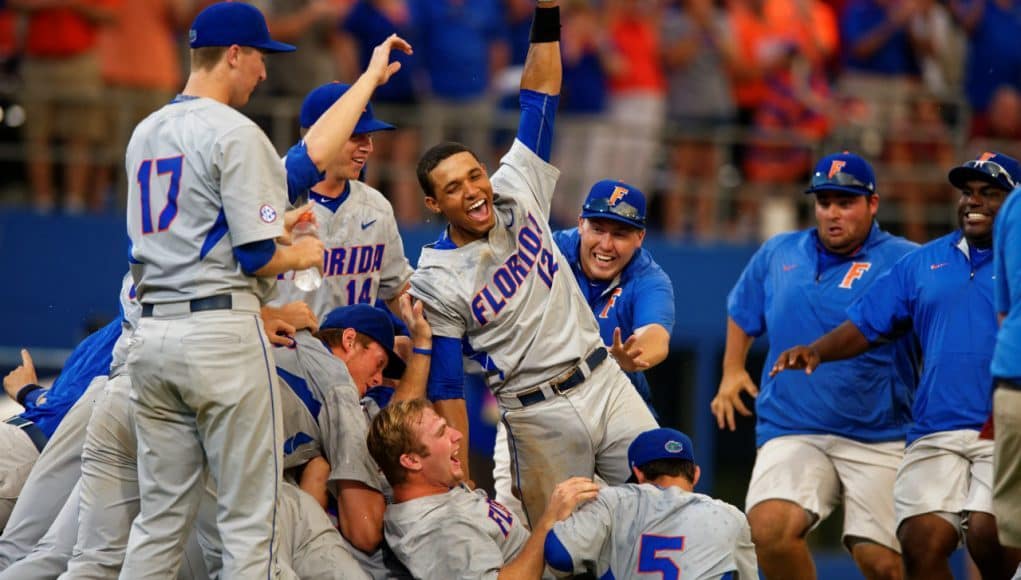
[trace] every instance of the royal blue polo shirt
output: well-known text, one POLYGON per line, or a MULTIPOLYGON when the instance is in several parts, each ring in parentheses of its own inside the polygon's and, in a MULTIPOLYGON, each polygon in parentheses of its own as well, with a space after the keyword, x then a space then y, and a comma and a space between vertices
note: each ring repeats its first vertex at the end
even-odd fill
MULTIPOLYGON (((608 346, 613 344, 614 329, 620 327, 622 342, 632 335, 635 330, 649 324, 659 324, 672 334, 675 318, 675 303, 672 283, 668 276, 644 248, 639 248, 616 279, 608 283, 595 283, 588 279, 581 267, 580 258, 580 234, 576 228, 553 232, 553 239, 571 265, 574 276, 597 320, 603 342, 608 346)), ((644 400, 651 406, 651 393, 649 383, 642 372, 626 373, 644 400)))
POLYGON ((848 317, 872 343, 913 331, 920 343, 924 360, 922 375, 915 393, 912 413, 914 421, 907 433, 908 444, 923 436, 937 432, 961 429, 980 429, 990 414, 992 380, 990 364, 995 343, 997 325, 993 302, 993 267, 991 251, 979 252, 970 249, 959 230, 928 243, 903 258, 848 309, 848 317))
POLYGON ((992 375, 997 378, 1006 379, 1016 383, 1021 383, 1021 196, 1014 194, 1009 197, 997 214, 994 229, 994 303, 996 312, 1007 314, 999 330, 991 368, 992 375))
POLYGON ((912 341, 906 338, 847 360, 820 365, 810 376, 801 371, 787 371, 770 378, 769 371, 781 352, 795 346, 809 344, 847 320, 846 308, 867 290, 895 262, 918 245, 899 237, 891 236, 874 224, 862 248, 848 256, 838 256, 823 249, 815 228, 774 236, 755 253, 728 297, 728 315, 750 336, 756 337, 768 332, 770 345, 756 403, 758 447, 775 437, 796 434, 833 434, 868 443, 903 439, 910 416, 910 394, 917 377, 912 341))

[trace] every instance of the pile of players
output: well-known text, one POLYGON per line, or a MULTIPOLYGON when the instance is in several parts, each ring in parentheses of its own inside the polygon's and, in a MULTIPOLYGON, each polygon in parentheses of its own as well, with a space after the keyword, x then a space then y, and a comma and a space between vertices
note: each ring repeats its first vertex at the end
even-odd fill
POLYGON ((755 257, 731 295, 725 379, 713 411, 733 425, 733 411, 746 412, 739 391, 756 389, 742 367, 753 337, 769 328, 774 351, 806 342, 835 328, 854 299, 849 322, 814 344, 781 354, 774 371, 803 366, 815 373, 771 375, 759 400, 760 449, 745 516, 735 508, 692 491, 700 476, 691 442, 683 433, 657 427, 642 371, 665 359, 674 318, 671 282, 641 247, 647 215, 643 193, 624 183, 606 180, 592 186, 575 229, 552 233, 547 222, 558 171, 548 163, 562 74, 556 0, 537 3, 521 85, 518 136, 492 177, 470 149, 456 143, 437 144, 424 154, 416 169, 427 207, 449 223, 412 271, 386 198, 357 179, 372 152, 372 133, 393 128, 375 117, 369 101, 374 89, 399 72, 389 53, 413 48, 395 35, 377 47, 365 72, 353 85, 329 84, 310 92, 301 110, 302 139, 281 160, 258 127, 237 111, 265 75, 264 57, 294 48, 272 40, 259 10, 243 3, 216 3, 199 14, 191 27, 192 72, 181 95, 138 125, 127 148, 129 269, 121 287, 122 316, 78 346, 53 388, 39 388, 28 353, 3 386, 27 411, 1 425, 13 452, 4 460, 3 505, 11 507, 0 543, 0 578, 104 577, 437 578, 595 574, 599 577, 756 577, 759 564, 771 578, 813 576, 803 535, 846 493, 848 547, 869 577, 899 577, 901 566, 894 529, 893 473, 903 454, 908 480, 897 479, 897 507, 908 572, 920 578, 908 537, 955 546, 964 511, 969 534, 1006 575, 1012 552, 996 543, 988 491, 990 445, 944 415, 988 416, 992 335, 990 233, 995 212, 1021 172, 1004 156, 983 157, 950 173, 962 192, 962 232, 932 244, 931 255, 877 228, 875 179, 866 162, 849 153, 824 158, 811 182, 820 227, 769 241, 755 257), (473 488, 466 460, 465 372, 481 375, 500 406, 496 502, 473 488), (918 355, 902 334, 919 337, 927 365, 919 385, 908 453, 902 451, 918 355), (300 288, 293 274, 313 267, 323 275, 319 288, 300 288), (320 237, 291 236, 296 222, 316 221, 320 237), (933 301, 963 302, 949 315, 923 300, 929 292, 933 301), (948 478, 950 455, 965 458, 962 477, 948 478), (853 362, 816 367, 820 361, 857 356, 853 362))

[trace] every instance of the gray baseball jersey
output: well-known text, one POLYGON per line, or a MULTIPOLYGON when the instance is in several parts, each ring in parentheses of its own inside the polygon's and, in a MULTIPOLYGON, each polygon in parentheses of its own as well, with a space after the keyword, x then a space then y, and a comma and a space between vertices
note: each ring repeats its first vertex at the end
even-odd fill
POLYGON ((505 507, 487 497, 483 490, 471 491, 461 485, 446 493, 419 498, 387 506, 384 518, 384 529, 387 542, 394 553, 415 577, 423 580, 478 579, 482 578, 495 579, 502 567, 519 553, 529 538, 529 532, 505 507))
POLYGON ((312 208, 318 223, 318 235, 325 245, 324 258, 323 285, 318 289, 307 292, 300 290, 293 282, 294 272, 279 275, 277 285, 278 295, 271 303, 278 305, 300 300, 307 303, 320 320, 334 308, 354 304, 374 304, 377 299, 389 300, 398 295, 412 275, 412 269, 406 257, 391 205, 380 192, 359 181, 348 180, 349 190, 341 196, 339 208, 326 199, 314 196, 316 202, 312 208))
MULTIPOLYGON (((746 518, 736 507, 701 494, 687 492, 674 486, 663 488, 650 484, 630 484, 602 489, 597 499, 585 505, 565 520, 557 523, 552 531, 570 556, 576 574, 588 570, 601 578, 684 578, 701 579, 720 578, 729 572, 736 572, 738 580, 758 578, 755 552, 746 518)), ((556 555, 547 553, 547 562, 556 563, 556 555)))
POLYGON ((563 374, 602 344, 595 318, 573 279, 569 265, 552 239, 548 221, 549 205, 559 171, 516 140, 492 178, 496 224, 486 238, 454 249, 424 248, 415 273, 411 279, 411 293, 424 302, 434 335, 458 338, 466 335, 470 349, 468 357, 480 364, 494 393, 507 394, 523 391, 563 374))
POLYGON ((233 253, 233 247, 276 237, 283 233, 283 211, 286 206, 286 177, 278 157, 267 137, 253 122, 234 109, 213 99, 180 97, 143 120, 134 131, 127 148, 126 165, 129 178, 127 222, 131 248, 132 271, 140 298, 147 303, 175 302, 234 292, 250 292, 267 299, 273 282, 244 275, 233 253))
POLYGON ((358 391, 344 363, 330 352, 320 341, 305 330, 296 333, 293 347, 277 347, 273 353, 281 386, 281 400, 283 409, 285 469, 301 465, 317 455, 322 455, 331 466, 330 481, 349 480, 360 482, 382 492, 383 488, 378 468, 368 452, 366 441, 368 421, 360 403, 358 391))

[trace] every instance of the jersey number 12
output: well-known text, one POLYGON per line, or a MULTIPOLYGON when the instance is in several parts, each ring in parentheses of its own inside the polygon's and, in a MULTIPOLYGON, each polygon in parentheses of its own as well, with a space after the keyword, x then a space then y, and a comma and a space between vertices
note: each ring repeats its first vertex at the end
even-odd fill
POLYGON ((148 159, 141 162, 137 175, 140 193, 142 234, 148 234, 165 231, 170 225, 178 212, 177 201, 180 189, 180 182, 183 164, 183 155, 180 156, 160 159, 148 159), (155 164, 156 175, 171 174, 166 192, 166 202, 158 217, 157 228, 153 226, 151 203, 151 176, 155 164))

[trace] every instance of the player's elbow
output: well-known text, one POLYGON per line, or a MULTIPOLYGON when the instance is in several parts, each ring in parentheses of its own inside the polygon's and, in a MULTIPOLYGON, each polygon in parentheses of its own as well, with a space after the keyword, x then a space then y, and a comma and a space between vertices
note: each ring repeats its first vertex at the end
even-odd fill
POLYGON ((378 549, 383 539, 383 533, 382 528, 371 525, 367 521, 360 525, 352 526, 351 534, 344 534, 349 543, 357 549, 367 554, 372 554, 378 549))

